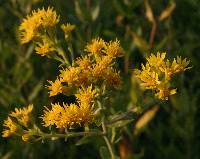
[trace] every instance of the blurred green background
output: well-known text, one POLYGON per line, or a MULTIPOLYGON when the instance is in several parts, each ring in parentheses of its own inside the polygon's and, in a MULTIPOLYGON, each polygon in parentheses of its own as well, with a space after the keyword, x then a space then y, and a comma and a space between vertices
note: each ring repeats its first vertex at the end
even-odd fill
MULTIPOLYGON (((25 106, 29 103, 34 103, 35 112, 34 113, 37 117, 41 115, 43 106, 58 99, 48 99, 47 90, 43 88, 47 84, 46 80, 53 80, 58 73, 58 63, 54 61, 40 56, 34 53, 33 45, 29 44, 22 46, 19 41, 17 29, 22 19, 34 9, 49 6, 53 6, 57 12, 61 17, 61 22, 69 22, 77 26, 76 30, 73 34, 72 38, 73 48, 77 56, 81 55, 86 43, 96 37, 101 37, 107 40, 119 39, 126 53, 123 59, 119 59, 119 67, 122 73, 123 79, 123 88, 112 96, 113 106, 116 111, 124 111, 134 104, 138 105, 148 105, 153 99, 147 98, 145 94, 139 91, 131 75, 134 68, 138 68, 147 55, 158 51, 167 52, 167 57, 173 58, 179 55, 183 57, 187 57, 191 61, 192 69, 179 76, 175 79, 173 84, 178 87, 178 94, 171 98, 166 102, 159 102, 160 108, 152 121, 138 134, 134 136, 132 123, 128 126, 120 129, 122 136, 115 147, 118 155, 125 159, 124 154, 130 153, 132 159, 200 159, 200 109, 200 61, 200 0, 151 0, 147 1, 141 0, 47 0, 0 0, 0 131, 2 130, 3 121, 9 112, 15 107, 25 106)), ((98 138, 80 146, 76 146, 77 138, 71 139, 66 142, 59 140, 42 143, 27 144, 23 142, 18 138, 13 138, 5 139, 0 136, 0 158, 5 159, 38 159, 49 158, 60 159, 65 158, 74 159, 78 158, 85 159, 101 158, 100 157, 98 148, 105 143, 98 138)))

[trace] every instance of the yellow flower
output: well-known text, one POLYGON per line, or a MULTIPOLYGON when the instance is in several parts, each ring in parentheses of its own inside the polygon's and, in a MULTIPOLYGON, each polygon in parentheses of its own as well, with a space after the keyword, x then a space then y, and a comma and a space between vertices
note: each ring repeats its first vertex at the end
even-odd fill
POLYGON ((43 7, 43 9, 33 10, 32 13, 25 18, 23 20, 19 27, 20 37, 21 42, 23 43, 27 43, 36 38, 37 38, 41 36, 40 30, 42 29, 41 27, 45 28, 54 27, 59 21, 59 16, 57 16, 56 12, 52 10, 54 9, 49 7, 48 8, 46 11, 43 7))
POLYGON ((82 70, 89 69, 91 67, 92 63, 92 62, 88 56, 83 56, 85 57, 78 58, 76 59, 76 63, 82 70))
POLYGON ((39 32, 38 31, 39 27, 41 24, 40 20, 40 16, 33 11, 32 14, 34 15, 29 15, 24 19, 23 20, 20 26, 19 25, 20 39, 22 44, 25 43, 27 43, 35 38, 39 36, 39 32))
POLYGON ((92 123, 94 121, 95 117, 94 110, 93 106, 89 105, 86 103, 81 103, 80 106, 78 114, 78 119, 79 123, 83 124, 87 124, 85 125, 92 123))
POLYGON ((64 110, 64 108, 58 104, 51 104, 52 107, 51 110, 46 107, 45 106, 45 110, 43 111, 44 113, 41 118, 42 118, 43 122, 43 125, 46 127, 52 126, 56 124, 60 121, 62 117, 62 113, 64 110))
POLYGON ((81 72, 81 69, 78 67, 71 67, 67 68, 64 70, 59 71, 61 72, 60 77, 62 82, 66 82, 69 86, 71 86, 75 84, 79 83, 79 76, 81 72))
POLYGON ((5 128, 2 133, 2 137, 8 137, 16 133, 17 131, 17 126, 15 122, 14 123, 10 117, 8 117, 7 120, 5 120, 3 125, 5 128))
POLYGON ((159 69, 163 72, 164 72, 167 79, 168 79, 172 78, 170 77, 177 73, 182 72, 188 69, 191 69, 191 67, 186 67, 189 65, 190 61, 185 58, 183 61, 181 58, 182 57, 177 56, 177 59, 174 58, 173 62, 171 64, 168 59, 165 63, 166 64, 163 64, 162 68, 159 69))
POLYGON ((19 123, 26 127, 28 126, 28 124, 30 121, 31 114, 33 110, 33 105, 31 104, 26 107, 22 108, 15 108, 15 111, 11 112, 9 115, 17 119, 19 123))
POLYGON ((56 11, 53 10, 53 8, 49 7, 48 8, 46 11, 44 8, 42 10, 38 9, 38 14, 41 14, 41 23, 44 28, 53 27, 59 22, 59 17, 56 12, 56 11))
POLYGON ((156 92, 155 96, 163 100, 168 100, 169 96, 176 94, 176 89, 172 89, 168 86, 170 86, 171 78, 174 74, 185 71, 186 70, 192 68, 190 67, 186 67, 188 66, 190 61, 185 60, 187 59, 182 60, 181 57, 178 57, 171 62, 167 59, 165 59, 166 55, 166 53, 161 53, 159 52, 155 55, 151 54, 151 55, 148 59, 147 57, 147 61, 146 65, 142 65, 142 70, 135 69, 134 71, 134 75, 141 81, 141 86, 146 89, 151 89, 156 91, 156 92))
POLYGON ((94 64, 92 69, 91 72, 92 70, 92 74, 94 78, 94 79, 98 79, 104 77, 106 74, 106 69, 112 65, 112 58, 109 56, 104 56, 101 60, 99 59, 96 64, 94 64))
POLYGON ((122 56, 123 55, 123 51, 120 45, 120 42, 117 40, 113 41, 109 41, 111 42, 107 43, 105 51, 105 53, 109 56, 113 58, 122 56))
POLYGON ((37 47, 35 47, 35 49, 36 53, 42 55, 40 56, 45 56, 52 52, 53 51, 55 51, 55 47, 54 49, 49 43, 42 43, 44 44, 40 43, 39 43, 37 47))
POLYGON ((64 104, 63 107, 58 104, 52 104, 52 108, 50 111, 49 109, 45 107, 44 113, 41 118, 42 118, 44 127, 47 127, 55 125, 58 128, 68 128, 73 126, 77 124, 82 125, 80 124, 90 123, 93 121, 94 117, 94 112, 92 107, 89 106, 91 105, 86 104, 82 104, 79 106, 75 104, 70 104, 69 106, 64 104))
POLYGON ((99 56, 101 55, 101 51, 105 48, 106 44, 107 43, 103 42, 105 41, 99 38, 95 39, 93 39, 91 43, 87 44, 85 50, 86 51, 94 55, 99 56))
POLYGON ((84 104, 83 103, 90 105, 92 102, 93 104, 94 99, 98 96, 97 90, 92 88, 92 85, 87 88, 81 87, 83 88, 79 89, 77 94, 75 94, 76 98, 80 101, 80 103, 84 104))
POLYGON ((159 77, 158 73, 154 72, 156 71, 151 71, 150 66, 147 62, 146 66, 145 67, 142 63, 142 71, 141 71, 137 69, 134 70, 134 75, 141 80, 141 86, 146 89, 156 89, 161 82, 159 79, 159 77))
POLYGON ((161 69, 159 68, 164 64, 164 60, 166 56, 166 53, 162 53, 158 52, 157 55, 151 54, 149 58, 147 58, 147 60, 149 64, 150 65, 156 67, 157 69, 161 69))
POLYGON ((52 96, 58 95, 56 94, 62 93, 63 89, 61 82, 59 79, 56 79, 55 82, 49 81, 48 81, 50 85, 46 87, 49 89, 49 94, 50 98, 52 96))
POLYGON ((119 71, 117 72, 116 70, 109 68, 107 69, 107 73, 105 77, 105 78, 108 84, 108 86, 111 86, 115 88, 119 88, 119 86, 120 86, 122 82, 120 76, 120 72, 119 71))
POLYGON ((69 23, 65 24, 63 24, 61 25, 61 29, 62 29, 65 35, 65 38, 68 38, 71 33, 75 28, 77 26, 73 25, 72 25, 69 23))

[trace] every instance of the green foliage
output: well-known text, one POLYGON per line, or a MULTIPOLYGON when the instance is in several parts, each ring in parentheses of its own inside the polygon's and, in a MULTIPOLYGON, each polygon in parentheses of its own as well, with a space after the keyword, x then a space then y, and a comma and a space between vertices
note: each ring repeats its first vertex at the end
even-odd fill
MULTIPOLYGON (((200 121, 199 114, 199 102, 200 97, 199 86, 200 81, 199 74, 200 65, 199 60, 200 39, 199 35, 200 29, 200 4, 198 0, 181 0, 155 1, 127 0, 93 1, 89 0, 83 1, 79 0, 71 1, 51 0, 53 1, 33 0, 13 0, 9 1, 3 0, 0 3, 0 115, 0 130, 2 133, 2 125, 7 113, 15 107, 31 103, 35 103, 35 115, 41 114, 42 106, 48 104, 47 91, 43 88, 47 84, 46 80, 52 78, 52 74, 56 74, 58 63, 35 54, 32 45, 28 45, 22 46, 19 41, 17 29, 23 17, 34 9, 40 7, 54 6, 55 10, 63 17, 63 22, 69 22, 78 26, 72 37, 73 49, 76 57, 81 55, 86 42, 95 37, 101 37, 108 40, 113 40, 117 37, 120 41, 126 53, 124 59, 118 62, 124 77, 123 88, 119 91, 114 93, 112 98, 109 99, 110 104, 115 106, 112 108, 113 114, 118 114, 111 119, 116 120, 124 115, 120 112, 129 111, 134 112, 134 115, 114 125, 110 124, 113 128, 112 132, 108 132, 112 135, 112 142, 116 143, 116 154, 123 159, 123 154, 127 154, 131 158, 156 158, 164 158, 181 159, 200 158, 199 151, 199 125, 200 121), (170 53, 167 56, 172 58, 176 56, 174 53, 189 58, 194 68, 173 81, 178 89, 178 93, 167 102, 162 103, 148 96, 149 92, 145 93, 140 90, 135 79, 129 79, 134 68, 139 68, 141 62, 151 53, 159 50, 170 53), (144 126, 136 133, 134 133, 135 124, 150 110, 155 103, 160 105, 159 109, 152 120, 144 126), (160 18, 159 18, 162 14, 166 14, 166 18, 160 18), (175 9, 169 9, 175 4, 175 9), (150 18, 153 13, 154 21, 150 18), (141 115, 141 109, 145 111, 141 115), (150 10, 147 15, 146 10, 150 10)), ((0 137, 0 158, 8 159, 9 158, 40 158, 99 158, 99 151, 102 158, 110 158, 105 146, 101 147, 104 143, 100 138, 94 137, 88 142, 87 138, 81 138, 79 137, 65 141, 60 140, 50 141, 43 143, 26 144, 14 138, 7 140, 0 137)), ((54 97, 51 102, 59 101, 59 97, 54 97)), ((64 46, 64 41, 59 42, 64 46)), ((39 118, 37 122, 42 122, 39 118)), ((63 34, 58 33, 60 37, 63 34)))

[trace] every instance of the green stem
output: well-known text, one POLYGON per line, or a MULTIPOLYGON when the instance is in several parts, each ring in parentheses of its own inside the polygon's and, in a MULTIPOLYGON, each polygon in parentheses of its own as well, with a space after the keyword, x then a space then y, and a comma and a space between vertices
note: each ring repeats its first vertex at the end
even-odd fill
POLYGON ((63 59, 67 65, 70 65, 70 63, 65 54, 64 50, 62 48, 58 47, 56 49, 58 53, 63 59))
MULTIPOLYGON (((115 159, 114 151, 112 146, 111 143, 106 135, 104 135, 103 138, 105 141, 109 151, 111 158, 111 159, 115 159)), ((107 131, 104 119, 104 118, 103 116, 102 123, 102 127, 103 133, 107 134, 107 131)))
POLYGON ((36 140, 38 141, 44 139, 53 138, 51 137, 66 138, 72 137, 85 136, 104 136, 105 134, 104 132, 94 131, 90 131, 86 132, 72 132, 74 133, 68 132, 64 134, 58 134, 54 133, 56 134, 39 133, 31 134, 34 136, 38 136, 40 137, 36 140))

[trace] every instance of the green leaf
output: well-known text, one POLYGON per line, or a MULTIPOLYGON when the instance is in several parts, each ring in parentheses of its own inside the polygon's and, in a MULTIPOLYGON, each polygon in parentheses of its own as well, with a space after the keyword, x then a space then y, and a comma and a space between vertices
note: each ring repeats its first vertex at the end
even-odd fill
POLYGON ((111 124, 106 125, 109 127, 113 127, 112 128, 114 127, 117 128, 122 127, 132 122, 133 120, 134 119, 130 119, 126 120, 123 120, 117 121, 111 124))
POLYGON ((102 146, 102 148, 101 146, 99 150, 101 158, 104 159, 110 159, 110 156, 108 150, 105 146, 102 146))
POLYGON ((82 137, 79 141, 78 139, 78 143, 77 141, 75 145, 78 146, 89 143, 91 141, 91 137, 89 136, 84 136, 86 137, 82 137))

